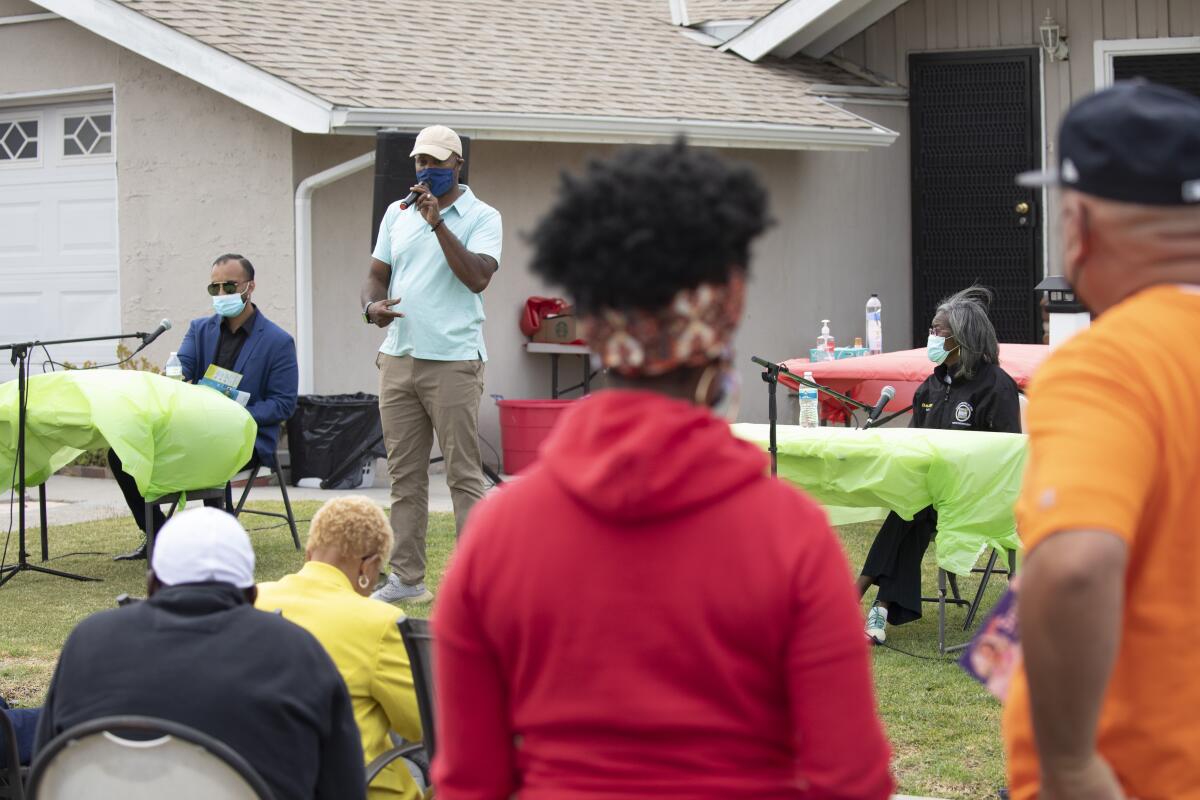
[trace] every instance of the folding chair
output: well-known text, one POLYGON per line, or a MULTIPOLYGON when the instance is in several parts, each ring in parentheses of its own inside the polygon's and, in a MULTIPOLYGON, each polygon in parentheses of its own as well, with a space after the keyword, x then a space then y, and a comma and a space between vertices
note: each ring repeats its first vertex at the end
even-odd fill
POLYGON ((1016 575, 1016 551, 1007 550, 1008 562, 1007 570, 996 568, 998 555, 995 549, 991 549, 990 556, 984 568, 972 568, 971 572, 982 576, 976 592, 972 600, 968 602, 961 597, 956 575, 940 568, 938 570, 938 596, 933 598, 922 598, 922 602, 938 603, 938 653, 942 655, 964 649, 968 643, 959 644, 947 647, 945 642, 946 618, 946 604, 967 606, 967 614, 963 627, 964 631, 969 630, 973 624, 980 608, 992 574, 1008 575, 1010 580, 1016 575), (947 597, 947 584, 949 584, 951 596, 947 597))
POLYGON ((214 487, 171 493, 154 498, 145 500, 146 540, 147 559, 152 558, 156 529, 153 512, 156 506, 167 505, 169 509, 165 516, 168 520, 173 516, 181 498, 186 497, 187 501, 220 500, 224 505, 227 501, 227 486, 214 487))
MULTIPOLYGON (((244 487, 239 499, 231 512, 234 517, 238 517, 244 513, 270 517, 285 520, 289 527, 293 541, 296 550, 301 550, 301 545, 287 489, 287 483, 279 466, 278 452, 272 454, 272 460, 269 468, 280 488, 285 511, 284 513, 243 508, 263 465, 258 463, 250 470, 244 487)), ((239 473, 233 480, 241 480, 244 473, 239 473)))
POLYGON ((301 545, 295 520, 286 486, 286 481, 279 466, 278 454, 274 453, 269 467, 281 490, 285 513, 244 508, 250 492, 264 464, 256 458, 253 468, 236 474, 224 487, 213 487, 180 493, 173 493, 146 501, 147 539, 147 553, 152 555, 154 532, 154 518, 152 512, 152 506, 170 504, 171 509, 166 516, 170 518, 182 495, 186 494, 187 500, 221 499, 226 511, 238 518, 243 513, 271 517, 285 520, 289 527, 295 549, 300 551, 301 545), (244 477, 246 482, 238 501, 232 508, 227 507, 231 500, 233 481, 241 481, 244 477))
MULTIPOLYGON (((427 620, 406 618, 399 619, 398 625, 409 659, 422 729, 422 743, 410 744, 389 751, 380 756, 367 766, 367 780, 369 785, 388 764, 400 757, 408 757, 424 749, 427 763, 432 763, 436 748, 434 713, 435 707, 432 659, 432 637, 427 620)), ((425 798, 432 798, 434 791, 428 770, 422 767, 426 785, 430 787, 425 794, 425 798)))
POLYGON ((113 716, 87 721, 64 732, 43 747, 32 768, 27 788, 30 800, 77 800, 84 797, 99 800, 160 800, 166 796, 174 800, 275 800, 268 786, 248 762, 227 745, 206 734, 182 724, 156 718, 133 716, 113 716))

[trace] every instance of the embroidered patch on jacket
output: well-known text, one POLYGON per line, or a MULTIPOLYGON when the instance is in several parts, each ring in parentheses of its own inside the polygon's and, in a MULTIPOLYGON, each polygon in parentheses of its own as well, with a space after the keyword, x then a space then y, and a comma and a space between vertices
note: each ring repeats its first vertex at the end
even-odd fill
POLYGON ((967 423, 971 418, 973 411, 972 406, 966 402, 960 402, 955 409, 955 420, 959 423, 967 423))

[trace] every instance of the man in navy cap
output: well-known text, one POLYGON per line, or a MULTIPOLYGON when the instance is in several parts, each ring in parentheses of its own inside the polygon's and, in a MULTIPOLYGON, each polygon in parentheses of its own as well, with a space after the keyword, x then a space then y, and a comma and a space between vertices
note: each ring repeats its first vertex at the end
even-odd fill
POLYGON ((1069 111, 1060 128, 1058 173, 1022 177, 1025 184, 1050 183, 1061 186, 1063 268, 1077 295, 1099 317, 1092 328, 1068 341, 1051 356, 1033 381, 1027 419, 1031 451, 1017 517, 1028 556, 1020 583, 1019 612, 1023 660, 1006 701, 1004 728, 1011 796, 1015 799, 1200 798, 1200 645, 1193 602, 1200 588, 1200 419, 1196 400, 1200 392, 1200 98, 1148 83, 1123 83, 1083 99, 1069 111))

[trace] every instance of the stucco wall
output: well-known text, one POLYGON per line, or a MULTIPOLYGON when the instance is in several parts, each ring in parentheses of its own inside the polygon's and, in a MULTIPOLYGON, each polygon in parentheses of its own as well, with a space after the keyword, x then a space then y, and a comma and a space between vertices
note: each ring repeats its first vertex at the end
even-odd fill
POLYGON ((27 15, 45 13, 45 9, 27 0, 0 0, 0 17, 27 15))
POLYGON ((291 130, 194 82, 112 44, 64 20, 0 27, 0 52, 6 69, 0 79, 0 93, 46 91, 105 84, 114 85, 122 319, 124 329, 150 329, 167 316, 176 326, 145 351, 150 360, 162 362, 181 341, 189 319, 212 312, 204 289, 212 257, 229 250, 241 251, 258 269, 256 301, 269 317, 290 331, 294 325, 291 130))
MULTIPOLYGON (((724 155, 749 163, 757 170, 770 191, 772 211, 778 223, 756 246, 747 315, 736 343, 744 385, 743 420, 765 420, 765 393, 749 355, 781 359, 805 353, 818 334, 821 318, 830 318, 835 335, 847 342, 864 333, 863 304, 871 292, 879 292, 884 303, 885 334, 909 330, 910 285, 907 151, 902 141, 889 148, 864 152, 817 152, 722 151, 724 155)), ((522 237, 551 203, 561 169, 578 170, 590 155, 612 152, 603 146, 475 141, 472 146, 471 183, 476 194, 502 211, 505 230, 502 268, 484 294, 489 361, 481 422, 481 433, 499 448, 498 414, 489 394, 516 398, 549 397, 549 359, 525 353, 516 318, 527 296, 553 293, 528 271, 530 249, 522 237)), ((317 191, 314 197, 315 382, 318 393, 377 391, 373 354, 384 334, 358 320, 358 293, 369 256, 368 228, 371 203, 371 172, 364 172, 317 191)), ((371 138, 296 136, 296 179, 370 150, 371 138)), ((908 117, 904 107, 849 107, 903 133, 908 117)), ((563 380, 574 382, 581 369, 577 358, 562 359, 563 380)))

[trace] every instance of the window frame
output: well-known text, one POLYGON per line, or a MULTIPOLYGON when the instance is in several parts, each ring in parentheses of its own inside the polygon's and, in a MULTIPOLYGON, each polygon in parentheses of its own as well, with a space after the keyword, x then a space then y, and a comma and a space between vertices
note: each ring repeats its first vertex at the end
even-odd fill
POLYGON ((117 141, 117 122, 114 104, 109 103, 74 107, 69 106, 61 108, 56 115, 57 121, 55 134, 57 138, 56 156, 62 164, 68 164, 111 161, 115 160, 117 141), (110 115, 110 130, 107 134, 110 138, 111 146, 108 153, 97 153, 71 154, 66 153, 67 136, 66 127, 66 119, 72 117, 90 117, 100 115, 110 115))
POLYGON ((1095 90, 1111 86, 1114 82, 1114 58, 1124 56, 1147 55, 1151 56, 1179 54, 1200 52, 1200 37, 1165 37, 1157 38, 1108 40, 1095 40, 1094 47, 1095 90))
POLYGON ((26 109, 20 112, 6 112, 0 107, 0 124, 5 125, 11 122, 23 122, 36 121, 38 125, 37 146, 37 154, 35 158, 20 159, 16 158, 0 160, 0 169, 41 168, 45 162, 46 132, 46 116, 41 110, 32 112, 26 109))

